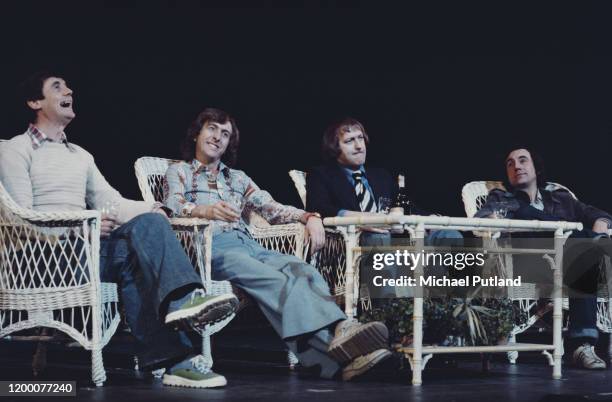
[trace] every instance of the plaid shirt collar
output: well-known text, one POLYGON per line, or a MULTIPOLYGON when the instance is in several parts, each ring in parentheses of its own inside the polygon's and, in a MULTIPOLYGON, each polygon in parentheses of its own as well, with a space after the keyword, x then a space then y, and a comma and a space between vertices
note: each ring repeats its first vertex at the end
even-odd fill
POLYGON ((68 149, 73 153, 76 149, 69 143, 66 136, 64 132, 62 132, 59 141, 55 141, 51 139, 45 134, 32 124, 30 124, 28 128, 27 132, 31 139, 33 148, 35 150, 42 146, 44 142, 48 141, 49 142, 57 142, 65 144, 68 149))
MULTIPOLYGON (((207 170, 206 165, 202 163, 198 160, 195 157, 191 162, 191 167, 193 172, 195 173, 199 173, 206 172, 207 170)), ((222 162, 220 160, 219 165, 219 172, 224 172, 222 173, 227 174, 229 170, 229 167, 222 162)))

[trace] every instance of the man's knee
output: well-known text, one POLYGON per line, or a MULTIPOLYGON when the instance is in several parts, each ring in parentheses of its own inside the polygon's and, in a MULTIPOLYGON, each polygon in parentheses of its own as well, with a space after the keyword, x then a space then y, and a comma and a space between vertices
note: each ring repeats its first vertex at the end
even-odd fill
POLYGON ((219 265, 223 265, 229 267, 233 267, 252 266, 253 262, 251 258, 247 254, 240 252, 231 251, 223 253, 218 256, 213 256, 213 266, 219 265))
POLYGON ((383 233, 363 232, 360 237, 360 241, 359 242, 361 246, 387 246, 391 245, 391 235, 388 233, 383 233))
POLYGON ((316 277, 321 276, 319 272, 314 266, 301 262, 297 264, 296 265, 301 272, 305 275, 309 277, 316 277))
POLYGON ((425 240, 425 245, 438 246, 446 246, 461 245, 463 241, 463 236, 460 231, 452 230, 433 230, 428 235, 425 240))
POLYGON ((137 216, 122 225, 114 232, 113 236, 121 238, 121 237, 138 238, 141 240, 164 241, 161 239, 175 238, 168 220, 163 216, 157 213, 146 213, 137 216))
POLYGON ((131 221, 134 225, 138 227, 143 227, 157 230, 161 230, 165 229, 170 228, 169 222, 167 218, 158 213, 144 213, 133 218, 131 221))
POLYGON ((460 231, 454 230, 435 230, 437 231, 432 231, 432 235, 436 234, 435 235, 436 237, 440 239, 459 239, 463 238, 463 236, 460 231))

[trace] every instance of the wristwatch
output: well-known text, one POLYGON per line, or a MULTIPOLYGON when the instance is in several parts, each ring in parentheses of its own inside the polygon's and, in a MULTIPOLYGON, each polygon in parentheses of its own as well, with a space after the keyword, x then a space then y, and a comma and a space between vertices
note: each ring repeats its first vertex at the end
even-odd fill
POLYGON ((316 212, 310 212, 308 213, 309 215, 306 220, 310 219, 309 218, 314 216, 320 219, 322 219, 322 217, 320 213, 316 212))

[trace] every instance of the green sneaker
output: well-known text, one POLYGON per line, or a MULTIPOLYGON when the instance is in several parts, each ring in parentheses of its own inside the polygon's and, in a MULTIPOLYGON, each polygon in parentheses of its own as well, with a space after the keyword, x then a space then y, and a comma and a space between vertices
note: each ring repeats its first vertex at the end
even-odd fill
POLYGON ((221 387, 226 385, 227 381, 225 377, 214 372, 206 367, 205 359, 201 354, 192 358, 188 358, 169 369, 167 374, 164 374, 162 382, 164 385, 181 387, 198 388, 204 388, 221 387))
POLYGON ((165 318, 165 324, 175 324, 184 323, 196 328, 202 327, 222 320, 228 317, 235 312, 238 306, 239 302, 235 295, 230 293, 219 295, 206 295, 202 289, 196 289, 188 295, 177 301, 170 303, 169 310, 165 318))

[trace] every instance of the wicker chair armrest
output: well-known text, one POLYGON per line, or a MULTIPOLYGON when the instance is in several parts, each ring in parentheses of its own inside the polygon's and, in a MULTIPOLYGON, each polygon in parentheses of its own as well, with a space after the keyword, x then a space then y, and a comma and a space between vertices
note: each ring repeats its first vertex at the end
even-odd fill
POLYGON ((293 254, 300 259, 304 259, 308 254, 309 242, 305 241, 306 237, 305 225, 298 223, 293 223, 289 224, 283 224, 260 227, 250 225, 249 230, 253 238, 265 247, 274 250, 287 254, 293 254))
POLYGON ((174 230, 193 230, 193 228, 205 228, 210 225, 210 221, 206 219, 194 218, 177 217, 175 218, 170 218, 170 222, 174 230))
POLYGON ((303 235, 305 232, 305 225, 301 223, 292 223, 290 224, 286 224, 272 225, 268 227, 259 227, 251 226, 249 230, 251 234, 254 238, 271 237, 283 235, 303 235))
POLYGON ((10 255, 30 254, 37 259, 33 264, 37 266, 36 271, 45 271, 49 274, 36 274, 31 265, 28 272, 21 275, 20 280, 32 280, 27 278, 40 275, 46 279, 45 286, 49 288, 54 288, 92 286, 99 287, 101 282, 99 272, 100 228, 100 212, 95 210, 42 212, 21 208, 10 208, 3 211, 4 219, 0 224, 0 238, 2 254, 2 265, 15 264, 10 255), (64 265, 59 263, 61 259, 73 260, 64 265), (61 252, 61 257, 51 257, 49 253, 57 256, 61 252), (74 262, 79 259, 79 263, 74 262))
POLYGON ((200 275, 206 287, 211 287, 211 265, 210 263, 212 243, 212 237, 210 221, 205 219, 197 218, 171 218, 170 221, 172 228, 182 245, 193 266, 200 275))
POLYGON ((65 226, 75 226, 79 221, 79 224, 86 221, 100 220, 100 212, 95 210, 69 211, 61 211, 43 212, 20 208, 21 209, 12 210, 11 212, 20 218, 35 226, 43 226, 47 227, 52 226, 58 227, 65 226), (68 222, 73 222, 70 225, 66 224, 68 222))
POLYGON ((9 209, 10 213, 5 215, 6 219, 0 219, 0 225, 7 229, 3 231, 4 241, 16 237, 26 237, 32 240, 47 241, 54 241, 66 239, 66 234, 65 230, 72 230, 86 227, 90 232, 89 243, 94 241, 98 244, 100 236, 100 212, 95 210, 71 211, 61 211, 43 212, 22 208, 9 209), (21 227, 27 229, 22 232, 14 232, 15 229, 21 227))

